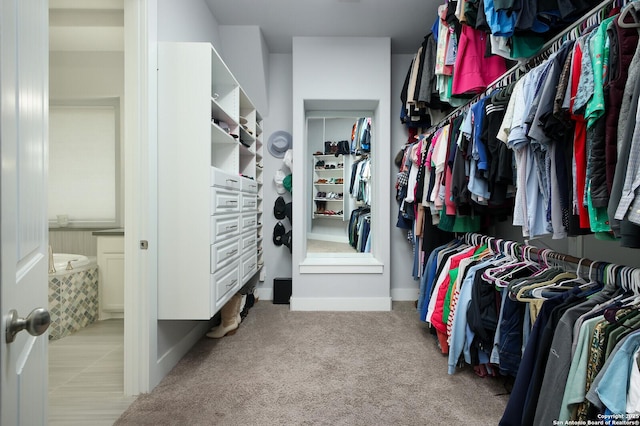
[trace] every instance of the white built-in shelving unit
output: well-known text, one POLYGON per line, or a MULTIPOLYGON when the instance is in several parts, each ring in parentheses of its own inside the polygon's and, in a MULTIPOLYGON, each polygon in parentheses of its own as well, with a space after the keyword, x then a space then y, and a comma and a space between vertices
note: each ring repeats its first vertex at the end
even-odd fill
POLYGON ((312 167, 314 171, 313 188, 312 193, 315 207, 312 214, 312 219, 334 219, 344 220, 345 202, 345 197, 344 184, 345 180, 344 171, 344 156, 341 154, 337 156, 333 154, 328 155, 322 154, 314 154, 312 167))
POLYGON ((158 54, 158 278, 158 319, 210 319, 229 298, 255 277, 263 266, 262 245, 263 174, 262 169, 262 118, 248 97, 210 43, 172 43, 159 43, 158 54))

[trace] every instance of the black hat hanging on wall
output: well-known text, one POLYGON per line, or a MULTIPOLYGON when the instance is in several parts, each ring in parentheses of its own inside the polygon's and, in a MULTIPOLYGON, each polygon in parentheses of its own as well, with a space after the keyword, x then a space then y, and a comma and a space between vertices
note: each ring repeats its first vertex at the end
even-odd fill
POLYGON ((274 206, 273 212, 276 219, 281 220, 285 218, 286 216, 286 203, 283 197, 279 196, 276 200, 274 206))
POLYGON ((283 238, 286 232, 286 230, 282 222, 278 221, 275 226, 274 228, 273 235, 273 242, 276 246, 280 246, 284 243, 283 238))
POLYGON ((291 134, 283 130, 279 130, 271 134, 269 138, 267 148, 271 155, 277 158, 283 158, 288 150, 292 148, 292 138, 291 134))

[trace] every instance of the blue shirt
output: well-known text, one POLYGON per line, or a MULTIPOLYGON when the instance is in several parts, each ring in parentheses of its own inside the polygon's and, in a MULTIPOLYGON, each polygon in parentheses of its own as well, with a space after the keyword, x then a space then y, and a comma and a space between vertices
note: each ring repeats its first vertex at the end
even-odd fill
POLYGON ((495 10, 494 4, 493 0, 484 0, 484 9, 486 18, 492 34, 496 36, 511 37, 514 31, 518 14, 510 12, 505 9, 501 10, 495 10))
POLYGON ((640 347, 640 330, 629 335, 615 355, 597 387, 597 393, 603 403, 612 414, 622 414, 626 413, 626 406, 628 389, 629 377, 634 361, 634 354, 640 347))
POLYGON ((473 115, 472 117, 473 121, 473 130, 474 158, 478 159, 477 168, 480 170, 488 171, 488 159, 486 146, 480 137, 485 116, 485 104, 489 98, 486 97, 481 99, 470 108, 473 115))

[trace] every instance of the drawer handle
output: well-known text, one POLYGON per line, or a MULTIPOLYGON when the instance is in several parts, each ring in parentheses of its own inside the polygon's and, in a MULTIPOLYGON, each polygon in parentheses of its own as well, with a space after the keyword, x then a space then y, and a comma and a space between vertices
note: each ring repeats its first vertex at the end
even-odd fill
POLYGON ((249 269, 253 269, 256 265, 256 263, 253 263, 249 268, 249 269))
POLYGON ((238 251, 238 249, 236 249, 232 250, 233 251, 227 253, 226 257, 229 257, 237 253, 238 251))
POLYGON ((227 199, 226 204, 236 204, 239 202, 235 200, 228 200, 227 199))
POLYGON ((233 280, 227 285, 225 286, 228 288, 232 287, 233 286, 237 283, 237 281, 239 280, 235 279, 233 280))
POLYGON ((230 225, 232 226, 227 226, 226 228, 227 230, 236 229, 238 228, 238 225, 230 225))
POLYGON ((249 242, 248 245, 252 245, 255 244, 255 240, 253 240, 249 242))
POLYGON ((226 182, 236 183, 239 181, 232 179, 226 179, 226 182))

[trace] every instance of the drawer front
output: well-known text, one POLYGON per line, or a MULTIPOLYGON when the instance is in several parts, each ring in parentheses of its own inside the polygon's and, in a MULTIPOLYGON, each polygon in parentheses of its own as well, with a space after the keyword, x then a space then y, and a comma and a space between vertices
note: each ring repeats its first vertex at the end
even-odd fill
POLYGON ((228 241, 224 241, 217 244, 211 245, 211 262, 210 260, 211 273, 213 273, 225 266, 238 257, 240 252, 240 239, 231 239, 228 241))
POLYGON ((254 232, 248 233, 242 235, 242 251, 245 252, 250 249, 256 247, 257 241, 257 234, 254 230, 254 232))
POLYGON ((250 211, 257 210, 257 196, 253 195, 242 194, 242 210, 245 211, 250 211))
POLYGON ((241 178, 241 191, 243 192, 255 194, 258 192, 258 183, 254 180, 245 178, 241 178))
POLYGON ((243 215, 241 229, 244 231, 256 228, 257 224, 257 215, 255 214, 252 214, 248 215, 243 215))
POLYGON ((257 257, 255 252, 242 256, 242 284, 246 283, 253 275, 257 270, 257 257))
POLYGON ((239 233, 239 222, 240 224, 239 216, 228 215, 226 216, 212 216, 211 238, 214 242, 221 241, 225 240, 233 236, 237 236, 239 233))
POLYGON ((236 262, 213 275, 214 283, 216 287, 216 302, 220 301, 221 299, 231 291, 239 287, 240 283, 239 281, 240 275, 239 264, 236 262))
POLYGON ((212 199, 211 214, 220 214, 238 212, 240 211, 240 193, 235 192, 216 188, 212 188, 212 199))
POLYGON ((236 190, 240 190, 241 184, 241 178, 232 174, 228 173, 216 168, 212 167, 211 170, 211 186, 232 189, 236 190))

